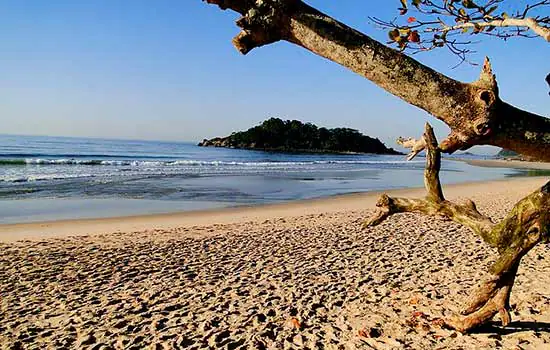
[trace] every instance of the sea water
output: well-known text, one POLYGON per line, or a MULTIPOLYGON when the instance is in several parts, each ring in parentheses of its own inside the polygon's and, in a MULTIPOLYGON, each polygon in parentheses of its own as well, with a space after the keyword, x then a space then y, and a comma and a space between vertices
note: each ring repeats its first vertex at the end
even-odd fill
MULTIPOLYGON (((148 214, 241 205, 269 203, 315 198, 347 193, 422 186, 423 180, 424 157, 408 162, 401 156, 362 154, 287 154, 245 150, 197 147, 194 143, 27 136, 0 135, 0 223, 9 223, 64 219, 148 214)), ((444 158, 441 175, 443 183, 490 180, 521 174, 522 170, 474 167, 459 161, 444 158)))

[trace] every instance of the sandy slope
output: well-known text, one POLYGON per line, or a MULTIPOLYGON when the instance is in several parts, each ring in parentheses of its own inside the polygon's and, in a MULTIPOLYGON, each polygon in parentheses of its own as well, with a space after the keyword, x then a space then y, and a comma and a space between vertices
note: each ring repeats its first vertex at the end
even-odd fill
MULTIPOLYGON (((85 235, 87 222, 64 222, 65 228, 79 236, 29 240, 0 244, 0 344, 7 347, 20 345, 31 348, 171 348, 269 348, 352 349, 356 348, 475 349, 502 347, 508 349, 550 348, 550 251, 542 245, 534 249, 523 261, 512 297, 514 323, 508 328, 491 327, 466 336, 439 327, 430 321, 458 308, 496 254, 468 230, 453 223, 412 214, 397 215, 375 229, 362 230, 361 222, 370 212, 372 197, 357 195, 289 205, 219 211, 193 216, 180 216, 173 227, 157 227, 153 220, 147 230, 113 233, 105 228, 105 234, 85 235)), ((467 196, 477 201, 479 209, 495 218, 501 218, 514 202, 546 181, 541 177, 489 183, 451 186, 447 192, 451 198, 467 196)))
POLYGON ((550 162, 534 162, 515 160, 494 159, 488 160, 467 159, 463 159, 463 161, 471 165, 485 167, 513 168, 520 169, 543 170, 550 170, 550 162))

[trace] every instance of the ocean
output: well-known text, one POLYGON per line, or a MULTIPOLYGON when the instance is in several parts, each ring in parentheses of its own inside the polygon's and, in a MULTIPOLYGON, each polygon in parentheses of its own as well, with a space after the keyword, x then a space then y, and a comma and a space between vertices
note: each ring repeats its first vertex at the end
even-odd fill
MULTIPOLYGON (((286 154, 244 150, 199 147, 192 143, 30 136, 0 135, 0 223, 13 223, 52 220, 150 214, 243 205, 252 205, 315 198, 348 193, 423 186, 424 157, 407 163, 404 156, 360 154, 286 154)), ((475 167, 446 157, 443 162, 441 176, 443 183, 490 180, 525 174, 523 170, 475 167)))

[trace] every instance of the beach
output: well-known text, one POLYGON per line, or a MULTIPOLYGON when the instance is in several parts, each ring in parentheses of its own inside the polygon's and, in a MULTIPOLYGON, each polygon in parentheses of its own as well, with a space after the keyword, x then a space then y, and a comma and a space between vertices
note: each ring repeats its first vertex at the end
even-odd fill
POLYGON ((0 135, 0 350, 169 350, 418 349, 423 350, 550 349, 550 111, 548 107, 548 49, 539 40, 506 40, 513 37, 540 37, 550 42, 550 1, 401 1, 397 3, 366 1, 204 0, 118 3, 105 1, 37 2, 12 1, 3 5, 0 135), (475 45, 488 35, 502 38, 506 45, 475 45))
MULTIPOLYGON (((199 147, 192 143, 176 142, 117 140, 57 137, 0 136, 0 225, 6 224, 148 215, 238 206, 255 206, 327 197, 344 194, 423 186, 424 159, 420 156, 410 162, 400 155, 278 153, 235 149, 199 147)), ((513 176, 540 175, 525 169, 473 166, 450 156, 442 161, 441 178, 444 185, 465 182, 505 179, 513 176)))
POLYGON ((465 162, 471 165, 484 167, 507 168, 523 169, 538 170, 550 170, 550 163, 546 162, 534 162, 518 160, 494 159, 489 160, 467 159, 469 160, 464 159, 465 162))
MULTIPOLYGON (((363 229, 362 222, 372 213, 378 193, 365 193, 286 203, 134 217, 61 221, 7 225, 0 225, 0 246, 1 320, 0 343, 7 348, 50 348, 139 349, 262 348, 393 349, 465 349, 543 349, 550 345, 549 251, 545 245, 538 246, 523 259, 512 295, 512 324, 503 330, 496 323, 467 336, 441 327, 435 320, 458 311, 497 254, 469 230, 449 221, 415 214, 397 214, 376 228, 363 229)), ((515 202, 547 181, 543 176, 485 182, 449 185, 443 189, 450 200, 474 199, 481 211, 499 221, 515 202)), ((424 194, 423 188, 389 191, 394 196, 418 197, 424 194)))

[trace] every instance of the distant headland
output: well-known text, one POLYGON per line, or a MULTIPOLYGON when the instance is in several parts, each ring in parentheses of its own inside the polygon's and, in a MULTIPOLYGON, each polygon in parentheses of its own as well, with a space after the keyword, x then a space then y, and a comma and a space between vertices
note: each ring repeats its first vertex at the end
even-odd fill
POLYGON ((296 120, 283 120, 279 118, 270 118, 259 125, 251 128, 246 131, 234 132, 226 137, 218 137, 211 139, 205 139, 197 146, 210 147, 219 147, 284 152, 331 153, 368 153, 397 155, 401 153, 385 146, 380 140, 361 134, 358 130, 347 128, 332 128, 318 127, 311 123, 306 123, 296 120))

